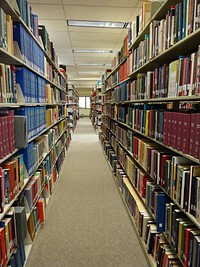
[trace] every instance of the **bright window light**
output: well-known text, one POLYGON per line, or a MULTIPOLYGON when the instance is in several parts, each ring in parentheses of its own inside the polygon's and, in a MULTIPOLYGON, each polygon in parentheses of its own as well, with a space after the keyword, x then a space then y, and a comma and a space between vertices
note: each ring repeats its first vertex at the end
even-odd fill
POLYGON ((82 108, 90 108, 90 97, 79 97, 79 107, 82 108))
POLYGON ((90 27, 107 28, 118 28, 122 29, 127 27, 128 23, 122 22, 116 22, 100 21, 95 21, 79 20, 67 20, 67 24, 68 26, 85 27, 90 27))

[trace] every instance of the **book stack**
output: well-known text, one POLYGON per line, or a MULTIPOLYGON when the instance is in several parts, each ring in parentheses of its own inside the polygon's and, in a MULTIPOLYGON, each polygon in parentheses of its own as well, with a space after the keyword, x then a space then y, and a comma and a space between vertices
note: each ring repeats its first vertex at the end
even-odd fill
POLYGON ((0 44, 0 48, 1 48, 7 51, 11 54, 14 54, 13 34, 13 22, 11 16, 6 14, 3 9, 0 8, 0 44))
POLYGON ((13 25, 13 40, 16 41, 19 47, 21 54, 22 60, 28 65, 35 70, 43 75, 44 75, 44 53, 42 49, 37 42, 33 39, 25 28, 18 22, 14 22, 13 25))

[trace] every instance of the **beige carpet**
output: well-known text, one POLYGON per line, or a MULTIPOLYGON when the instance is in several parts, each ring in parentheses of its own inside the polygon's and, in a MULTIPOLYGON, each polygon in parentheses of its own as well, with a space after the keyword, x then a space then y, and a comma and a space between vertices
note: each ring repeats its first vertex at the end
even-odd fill
POLYGON ((26 267, 35 267, 39 266, 44 267, 136 267, 148 267, 133 228, 115 184, 110 170, 106 162, 101 145, 89 119, 80 119, 75 134, 72 135, 72 142, 68 151, 66 157, 61 173, 61 177, 56 186, 51 199, 47 208, 46 220, 44 228, 37 235, 32 248, 26 267))

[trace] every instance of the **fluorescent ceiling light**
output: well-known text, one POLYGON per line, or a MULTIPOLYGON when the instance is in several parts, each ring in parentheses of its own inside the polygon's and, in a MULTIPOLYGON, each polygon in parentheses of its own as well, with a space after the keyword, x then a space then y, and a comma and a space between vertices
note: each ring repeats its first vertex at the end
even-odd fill
POLYGON ((99 77, 95 78, 74 78, 68 79, 71 81, 95 81, 99 79, 99 77))
POLYGON ((91 63, 83 63, 81 64, 75 64, 78 66, 111 66, 111 64, 105 64, 91 63))
POLYGON ((67 24, 68 26, 85 27, 89 27, 112 28, 121 28, 119 29, 127 28, 128 23, 122 22, 116 22, 100 21, 95 21, 79 20, 67 20, 67 24))
POLYGON ((99 71, 78 71, 79 74, 98 74, 101 72, 99 71))
POLYGON ((73 49, 73 52, 76 53, 116 53, 119 51, 115 50, 102 50, 98 49, 100 50, 88 49, 73 49))

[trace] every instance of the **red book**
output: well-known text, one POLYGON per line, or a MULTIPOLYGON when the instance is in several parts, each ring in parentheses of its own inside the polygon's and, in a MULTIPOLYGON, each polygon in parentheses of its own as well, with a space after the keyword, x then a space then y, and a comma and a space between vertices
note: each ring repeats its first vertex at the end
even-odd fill
POLYGON ((199 154, 200 138, 200 113, 197 113, 196 121, 195 132, 194 147, 194 157, 199 159, 199 154))
POLYGON ((172 129, 172 122, 171 124, 172 120, 173 115, 174 116, 173 112, 168 112, 167 128, 167 144, 165 145, 170 146, 171 146, 171 136, 173 132, 172 129))
POLYGON ((0 239, 1 255, 1 261, 0 259, 2 266, 6 266, 7 262, 7 256, 6 245, 5 234, 5 230, 4 228, 0 228, 0 239))
POLYGON ((176 113, 178 119, 177 130, 177 140, 176 144, 177 144, 175 148, 179 151, 182 151, 183 134, 183 113, 176 113))
POLYGON ((10 148, 12 153, 15 149, 15 130, 14 126, 15 128, 14 123, 14 110, 10 110, 8 116, 10 124, 10 130, 9 128, 11 138, 9 143, 11 147, 10 148))
POLYGON ((18 164, 18 160, 14 160, 12 161, 6 162, 2 164, 2 168, 9 169, 10 174, 9 179, 10 177, 10 200, 13 200, 15 195, 18 191, 19 185, 19 177, 18 173, 19 175, 18 164))
POLYGON ((139 139, 136 137, 134 137, 134 158, 137 159, 138 159, 138 145, 139 139))
POLYGON ((0 118, 1 129, 2 143, 2 154, 3 152, 2 157, 3 159, 6 155, 6 133, 5 124, 5 120, 3 116, 1 117, 0 118))
POLYGON ((167 141, 168 131, 168 118, 169 112, 165 111, 164 114, 164 120, 163 135, 163 144, 166 145, 167 145, 167 141))
POLYGON ((195 144, 195 132, 196 124, 197 114, 191 114, 190 126, 190 130, 189 145, 189 155, 194 156, 195 144))
POLYGON ((177 140, 177 136, 178 122, 178 117, 175 113, 175 116, 173 116, 173 136, 172 147, 175 148, 176 148, 177 140))
POLYGON ((39 199, 37 203, 38 214, 38 218, 40 222, 41 223, 45 221, 45 206, 44 199, 39 199))
POLYGON ((194 230, 190 228, 187 228, 185 231, 185 244, 184 259, 184 267, 185 267, 189 266, 187 265, 189 254, 189 234, 191 230, 194 230))
POLYGON ((183 114, 183 136, 182 140, 183 138, 182 145, 182 152, 186 154, 190 153, 189 152, 189 146, 190 130, 191 118, 191 114, 183 114))

